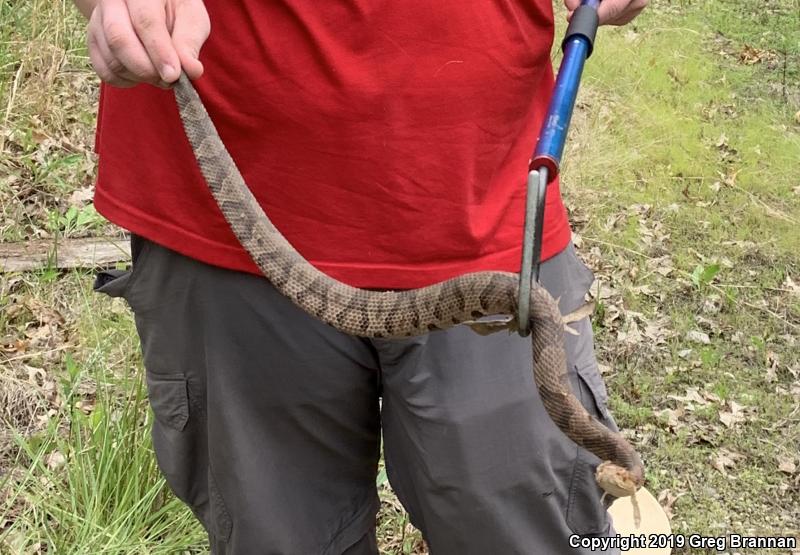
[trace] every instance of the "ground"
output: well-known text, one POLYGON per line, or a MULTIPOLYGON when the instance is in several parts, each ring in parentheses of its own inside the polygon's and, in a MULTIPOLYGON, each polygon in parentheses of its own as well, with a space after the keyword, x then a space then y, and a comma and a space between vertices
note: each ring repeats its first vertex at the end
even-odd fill
MULTIPOLYGON (((601 30, 595 54, 589 62, 565 158, 563 186, 580 254, 596 273, 594 325, 598 354, 611 395, 610 405, 622 430, 644 456, 649 487, 671 515, 675 530, 685 534, 800 535, 800 233, 800 4, 795 0, 655 0, 634 26, 601 30)), ((129 311, 124 303, 91 293, 91 272, 49 270, 0 274, 0 553, 201 553, 204 549, 202 529, 163 486, 152 456, 138 345, 129 311)), ((88 67, 81 21, 72 6, 60 0, 0 1, 0 243, 41 237, 56 245, 65 238, 121 232, 98 216, 91 203, 95 159, 91 153, 98 84, 88 67)), ((378 534, 383 554, 427 552, 382 475, 378 476, 383 502, 378 534)))

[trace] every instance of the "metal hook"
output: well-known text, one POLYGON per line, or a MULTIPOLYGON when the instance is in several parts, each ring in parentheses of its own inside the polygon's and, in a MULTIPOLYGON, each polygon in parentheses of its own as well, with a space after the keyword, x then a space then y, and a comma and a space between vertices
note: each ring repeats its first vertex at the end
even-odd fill
POLYGON ((531 309, 530 302, 533 283, 539 281, 545 202, 549 171, 546 167, 542 167, 532 171, 528 174, 525 221, 523 241, 522 262, 520 272, 520 277, 517 318, 519 334, 523 337, 530 335, 530 325, 531 309))

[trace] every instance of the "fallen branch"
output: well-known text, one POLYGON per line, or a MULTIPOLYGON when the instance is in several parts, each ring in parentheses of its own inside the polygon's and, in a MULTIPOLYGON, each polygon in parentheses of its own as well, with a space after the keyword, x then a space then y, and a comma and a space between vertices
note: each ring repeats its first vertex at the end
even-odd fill
POLYGON ((39 240, 11 243, 0 243, 0 272, 17 272, 53 268, 59 269, 112 267, 118 262, 130 260, 130 246, 128 238, 118 237, 90 237, 88 238, 62 239, 57 242, 50 240, 39 240))

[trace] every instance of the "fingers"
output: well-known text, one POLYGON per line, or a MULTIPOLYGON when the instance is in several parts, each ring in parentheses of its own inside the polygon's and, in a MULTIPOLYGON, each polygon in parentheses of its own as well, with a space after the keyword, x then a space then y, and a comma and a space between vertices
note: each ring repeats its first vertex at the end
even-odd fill
MULTIPOLYGON (((635 19, 648 4, 648 0, 604 0, 600 5, 598 12, 599 19, 601 25, 624 25, 635 19)), ((574 11, 580 4, 581 0, 563 0, 568 12, 567 19, 570 20, 574 11)))
POLYGON ((90 22, 90 27, 99 54, 113 75, 108 81, 112 84, 119 80, 160 84, 162 80, 146 49, 140 40, 126 2, 122 0, 103 0, 97 6, 90 22))
POLYGON ((181 66, 190 79, 198 79, 203 72, 203 66, 199 59, 199 53, 202 46, 210 34, 210 21, 202 0, 187 0, 176 5, 174 17, 174 25, 172 31, 172 42, 176 50, 181 66))
POLYGON ((600 5, 598 12, 601 25, 623 25, 628 23, 638 16, 641 11, 648 5, 648 0, 604 0, 600 5))
POLYGON ((125 88, 131 87, 137 84, 135 76, 129 72, 110 50, 100 23, 100 10, 96 9, 92 14, 87 32, 87 42, 90 60, 95 71, 102 80, 112 85, 125 88))
POLYGON ((88 44, 91 63, 102 80, 116 86, 127 87, 143 82, 165 87, 177 80, 183 67, 192 78, 198 78, 204 69, 198 58, 200 49, 209 35, 210 27, 209 19, 202 0, 99 0, 91 16, 88 28, 88 44))
POLYGON ((606 24, 619 26, 628 24, 640 14, 645 9, 648 4, 648 0, 636 0, 629 5, 628 8, 615 18, 609 20, 606 24))
POLYGON ((167 28, 166 13, 164 3, 151 0, 127 0, 127 7, 130 17, 130 22, 133 29, 148 58, 150 64, 148 68, 148 80, 157 79, 167 83, 177 80, 180 70, 180 61, 167 28))

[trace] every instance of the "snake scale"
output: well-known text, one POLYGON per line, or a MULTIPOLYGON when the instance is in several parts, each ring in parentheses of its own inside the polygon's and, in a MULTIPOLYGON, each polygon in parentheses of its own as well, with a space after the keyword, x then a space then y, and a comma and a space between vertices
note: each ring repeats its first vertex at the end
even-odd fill
MULTIPOLYGON (((339 282, 319 271, 303 258, 273 225, 249 189, 218 134, 190 80, 184 73, 174 87, 180 117, 202 173, 225 218, 242 245, 272 285, 307 313, 345 333, 361 337, 388 338, 406 337, 444 329, 487 315, 516 314, 519 275, 506 272, 481 272, 466 274, 416 290, 376 291, 358 289, 339 282)), ((597 482, 606 492, 616 496, 634 495, 644 481, 644 470, 639 456, 621 435, 613 432, 590 415, 573 393, 568 381, 564 345, 564 322, 557 303, 544 288, 535 284, 531 292, 533 367, 534 378, 543 404, 554 423, 575 443, 593 453, 603 461, 596 473, 597 482)))

